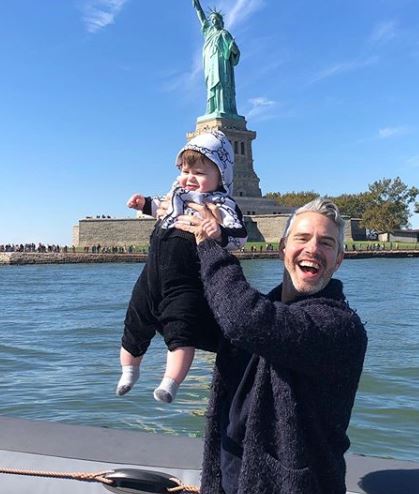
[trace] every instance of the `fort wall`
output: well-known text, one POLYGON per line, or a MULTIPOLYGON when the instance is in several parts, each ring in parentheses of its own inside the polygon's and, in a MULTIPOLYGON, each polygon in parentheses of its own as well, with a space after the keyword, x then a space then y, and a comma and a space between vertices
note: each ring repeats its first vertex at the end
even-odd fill
MULTIPOLYGON (((132 245, 145 245, 149 243, 149 239, 155 223, 155 219, 150 217, 115 219, 103 218, 88 218, 80 220, 78 224, 73 227, 73 245, 80 247, 90 247, 98 244, 102 247, 128 247, 132 245)), ((264 242, 269 243, 278 242, 284 232, 289 216, 288 214, 263 214, 244 217, 249 236, 248 240, 252 242, 264 242)), ((365 240, 365 231, 359 227, 359 221, 352 219, 346 221, 345 232, 345 240, 365 240)))
POLYGON ((127 247, 131 245, 145 245, 149 243, 149 238, 154 227, 155 219, 151 218, 103 219, 82 219, 73 229, 73 239, 78 243, 74 243, 75 246, 84 247, 90 247, 98 244, 103 247, 127 247))

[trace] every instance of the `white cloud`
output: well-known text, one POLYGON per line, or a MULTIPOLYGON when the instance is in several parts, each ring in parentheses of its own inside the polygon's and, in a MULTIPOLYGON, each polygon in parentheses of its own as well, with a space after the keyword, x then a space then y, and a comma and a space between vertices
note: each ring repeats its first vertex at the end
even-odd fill
POLYGON ((278 103, 263 96, 248 99, 251 106, 250 110, 246 112, 247 118, 254 120, 260 120, 274 117, 273 116, 272 111, 277 105, 278 103))
POLYGON ((369 39, 371 43, 378 44, 382 44, 390 41, 397 36, 398 28, 396 21, 389 21, 385 22, 381 22, 374 27, 369 39))
MULTIPOLYGON (((228 9, 228 12, 225 16, 225 25, 229 28, 242 23, 250 16, 256 11, 263 7, 265 4, 265 0, 235 0, 234 5, 228 9)), ((227 2, 224 2, 221 6, 222 11, 222 5, 226 5, 227 7, 227 2)), ((231 0, 229 0, 228 4, 231 4, 231 0)))
POLYGON ((339 75, 345 73, 356 71, 374 64, 378 62, 378 57, 374 56, 366 59, 355 60, 347 62, 338 63, 327 68, 319 72, 313 76, 309 82, 309 85, 331 77, 339 75))
POLYGON ((402 135, 409 133, 409 129, 406 127, 401 126, 399 127, 387 127, 379 129, 378 134, 379 139, 387 139, 402 135))
POLYGON ((177 71, 170 74, 166 74, 164 77, 165 81, 163 88, 164 90, 170 92, 180 89, 183 91, 187 90, 191 90, 198 80, 202 78, 201 83, 203 86, 204 81, 202 54, 201 50, 195 52, 192 63, 191 70, 181 73, 177 71))
POLYGON ((83 13, 83 18, 87 31, 91 33, 94 33, 107 26, 114 23, 116 17, 120 12, 125 4, 129 0, 87 0, 82 9, 83 13))

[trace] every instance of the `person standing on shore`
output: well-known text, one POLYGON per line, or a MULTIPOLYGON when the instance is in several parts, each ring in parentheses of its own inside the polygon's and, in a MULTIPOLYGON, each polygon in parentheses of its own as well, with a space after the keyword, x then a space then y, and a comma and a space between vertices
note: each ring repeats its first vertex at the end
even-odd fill
POLYGON ((206 233, 209 228, 217 225, 212 206, 190 205, 200 213, 200 217, 180 216, 177 228, 195 234, 201 266, 201 276, 207 300, 224 336, 217 354, 209 406, 205 440, 201 494, 246 494, 254 491, 260 494, 346 494, 344 454, 351 444, 346 433, 363 365, 367 344, 366 331, 358 315, 347 305, 341 281, 331 278, 343 260, 344 223, 336 206, 328 200, 317 199, 294 211, 280 244, 280 254, 284 264, 283 282, 265 296, 249 285, 237 260, 206 233))

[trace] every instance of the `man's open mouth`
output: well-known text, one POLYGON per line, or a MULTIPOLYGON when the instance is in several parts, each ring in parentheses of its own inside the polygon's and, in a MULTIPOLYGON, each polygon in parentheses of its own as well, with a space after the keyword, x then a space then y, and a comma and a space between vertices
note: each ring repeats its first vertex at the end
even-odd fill
POLYGON ((314 261, 303 260, 298 263, 299 266, 302 271, 306 273, 316 274, 319 272, 320 268, 320 264, 314 261))

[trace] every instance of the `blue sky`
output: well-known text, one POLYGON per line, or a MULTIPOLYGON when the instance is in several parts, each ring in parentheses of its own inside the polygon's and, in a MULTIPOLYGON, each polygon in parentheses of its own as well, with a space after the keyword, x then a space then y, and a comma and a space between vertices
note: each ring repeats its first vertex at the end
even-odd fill
MULTIPOLYGON (((0 61, 0 243, 35 242, 70 244, 72 225, 85 216, 103 214, 115 217, 134 217, 124 204, 132 193, 161 194, 167 191, 176 173, 174 157, 185 141, 185 133, 195 129, 196 118, 205 112, 205 92, 201 62, 202 34, 191 0, 142 1, 138 0, 1 0, 0 61)), ((253 149, 254 163, 263 193, 309 190, 332 195, 363 192, 375 179, 399 177, 410 186, 419 186, 419 2, 413 0, 219 0, 201 1, 204 10, 215 6, 225 13, 225 22, 242 52, 236 75, 238 112, 247 118, 248 128, 258 133, 253 149)), ((419 227, 419 214, 410 219, 413 227, 419 227)))

